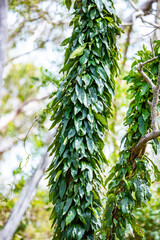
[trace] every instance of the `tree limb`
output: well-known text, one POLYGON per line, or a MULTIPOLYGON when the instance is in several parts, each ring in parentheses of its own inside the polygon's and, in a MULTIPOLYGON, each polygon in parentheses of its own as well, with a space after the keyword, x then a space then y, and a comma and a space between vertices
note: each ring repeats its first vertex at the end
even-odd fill
POLYGON ((132 151, 133 155, 133 159, 135 155, 136 157, 137 155, 141 149, 145 146, 147 142, 160 136, 160 130, 156 132, 152 132, 144 135, 139 141, 136 145, 136 146, 133 147, 131 151, 132 151))

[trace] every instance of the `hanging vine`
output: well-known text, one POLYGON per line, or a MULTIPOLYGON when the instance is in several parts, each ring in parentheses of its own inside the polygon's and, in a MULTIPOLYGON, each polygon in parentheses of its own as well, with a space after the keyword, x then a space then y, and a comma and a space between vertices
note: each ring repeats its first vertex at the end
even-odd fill
MULTIPOLYGON (((51 214, 51 219, 53 219, 54 240, 73 239, 78 240, 82 239, 93 240, 95 231, 101 227, 100 215, 102 208, 101 191, 103 164, 107 162, 103 152, 103 135, 106 128, 107 130, 107 120, 111 115, 111 99, 115 89, 113 75, 117 73, 118 67, 117 63, 118 53, 115 36, 120 34, 119 24, 120 20, 116 16, 112 0, 77 0, 74 4, 74 16, 70 24, 73 28, 72 36, 63 41, 62 46, 68 45, 65 54, 65 59, 64 66, 61 71, 64 75, 57 93, 52 103, 52 107, 53 114, 51 118, 53 129, 58 123, 58 127, 55 138, 49 149, 54 157, 53 161, 48 169, 49 173, 50 199, 53 204, 53 210, 51 214)), ((70 8, 72 1, 66 1, 67 7, 70 8)))
POLYGON ((160 70, 160 63, 158 51, 160 45, 160 41, 157 41, 153 53, 149 51, 144 47, 141 51, 138 52, 138 58, 133 62, 131 72, 124 78, 130 86, 128 92, 131 97, 131 102, 125 118, 125 126, 128 126, 127 133, 122 140, 124 143, 124 149, 120 154, 120 161, 113 167, 107 180, 106 181, 106 185, 109 181, 107 196, 106 209, 104 215, 103 229, 106 233, 106 240, 112 240, 117 239, 122 240, 126 239, 126 228, 130 229, 132 233, 137 232, 140 236, 144 235, 133 214, 133 210, 146 204, 151 197, 151 195, 149 187, 151 183, 151 166, 154 171, 155 178, 160 180, 160 175, 157 167, 150 158, 149 159, 145 153, 146 146, 149 140, 157 154, 157 150, 158 142, 157 137, 160 136, 160 132, 158 128, 157 119, 157 112, 159 109, 160 70))

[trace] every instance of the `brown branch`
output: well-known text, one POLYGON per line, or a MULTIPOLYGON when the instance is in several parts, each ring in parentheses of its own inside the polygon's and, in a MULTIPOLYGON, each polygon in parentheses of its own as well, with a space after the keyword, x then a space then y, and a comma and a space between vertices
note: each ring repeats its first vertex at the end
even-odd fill
POLYGON ((133 159, 136 155, 137 157, 137 155, 140 151, 147 143, 147 142, 160 136, 160 130, 156 132, 152 132, 144 135, 139 141, 136 145, 136 146, 133 147, 131 151, 132 151, 133 155, 133 159))

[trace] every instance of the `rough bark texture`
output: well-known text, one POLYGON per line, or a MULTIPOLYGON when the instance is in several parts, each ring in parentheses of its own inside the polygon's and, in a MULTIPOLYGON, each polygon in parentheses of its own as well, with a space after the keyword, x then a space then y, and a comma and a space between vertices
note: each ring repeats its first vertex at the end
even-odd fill
POLYGON ((0 0, 0 94, 1 96, 2 81, 3 67, 4 69, 5 55, 7 39, 7 19, 8 5, 8 1, 6 0, 0 0))
POLYGON ((22 218, 30 203, 34 197, 36 192, 37 187, 45 171, 48 164, 48 157, 46 153, 41 160, 41 161, 39 164, 39 165, 31 177, 22 190, 22 191, 20 194, 19 198, 12 211, 8 220, 1 231, 0 232, 0 240, 11 240, 16 230, 19 225, 22 218))

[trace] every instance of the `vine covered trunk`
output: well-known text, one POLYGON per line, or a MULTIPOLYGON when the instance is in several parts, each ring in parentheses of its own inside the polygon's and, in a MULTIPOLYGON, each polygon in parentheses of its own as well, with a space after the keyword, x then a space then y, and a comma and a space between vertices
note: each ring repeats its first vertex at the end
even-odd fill
MULTIPOLYGON (((57 93, 52 103, 53 114, 51 118, 52 124, 51 129, 58 123, 58 129, 54 140, 49 149, 54 158, 49 168, 50 199, 53 203, 53 210, 51 215, 54 230, 53 239, 58 239, 93 240, 95 233, 101 226, 102 202, 101 185, 103 180, 102 175, 104 162, 106 164, 106 159, 103 153, 103 135, 106 128, 107 130, 107 120, 111 115, 111 103, 114 92, 114 74, 117 73, 118 67, 117 63, 118 53, 115 36, 120 34, 119 24, 119 20, 115 13, 115 9, 111 0, 76 0, 74 6, 74 16, 71 22, 73 26, 72 36, 64 40, 62 45, 68 45, 65 55, 65 61, 64 66, 61 71, 64 75, 57 93)), ((68 8, 72 2, 68 1, 68 8)))

